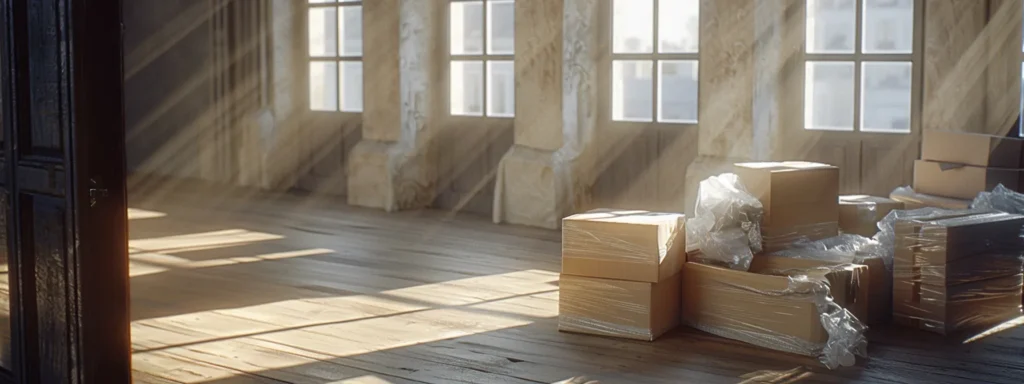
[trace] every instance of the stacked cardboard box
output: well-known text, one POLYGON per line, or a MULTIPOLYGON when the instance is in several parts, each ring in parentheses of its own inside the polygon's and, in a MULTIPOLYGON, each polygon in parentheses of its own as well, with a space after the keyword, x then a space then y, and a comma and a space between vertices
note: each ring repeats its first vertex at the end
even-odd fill
POLYGON ((678 325, 680 318, 680 271, 685 260, 685 223, 683 214, 603 209, 598 209, 564 218, 562 225, 562 274, 560 278, 559 331, 583 333, 643 340, 653 340, 678 325))
POLYGON ((682 270, 683 302, 682 314, 684 323, 695 328, 723 337, 741 341, 771 349, 811 356, 820 356, 828 345, 836 346, 835 354, 822 360, 829 366, 844 364, 840 360, 851 358, 866 345, 859 322, 846 314, 851 312, 864 314, 868 309, 869 298, 867 289, 860 283, 867 280, 868 268, 862 265, 842 265, 798 259, 757 256, 749 271, 740 271, 696 263, 687 263, 682 270), (834 329, 855 330, 849 333, 833 331, 834 329), (838 307, 848 308, 849 312, 843 311, 838 307))
POLYGON ((838 235, 838 205, 839 172, 838 168, 827 164, 804 162, 767 162, 765 163, 735 163, 734 171, 750 193, 761 201, 764 211, 761 230, 764 251, 770 253, 788 248, 795 242, 802 240, 818 240, 838 235))
POLYGON ((870 237, 874 236, 878 230, 877 223, 893 210, 904 210, 904 203, 887 198, 863 195, 845 195, 839 197, 839 227, 841 232, 870 237))
POLYGON ((979 213, 975 211, 945 211, 936 214, 898 221, 895 228, 896 236, 894 267, 893 308, 894 322, 943 334, 964 330, 977 330, 1019 316, 1021 312, 1021 296, 1024 268, 1021 257, 1024 253, 1024 245, 1020 236, 1024 225, 1024 216, 997 212, 979 213))
POLYGON ((997 185, 1001 184, 1013 190, 1019 190, 1024 182, 1024 165, 1022 159, 1024 139, 969 133, 938 131, 925 131, 922 138, 922 159, 915 162, 913 184, 914 190, 919 193, 957 199, 971 200, 975 198, 979 192, 990 191, 997 185))

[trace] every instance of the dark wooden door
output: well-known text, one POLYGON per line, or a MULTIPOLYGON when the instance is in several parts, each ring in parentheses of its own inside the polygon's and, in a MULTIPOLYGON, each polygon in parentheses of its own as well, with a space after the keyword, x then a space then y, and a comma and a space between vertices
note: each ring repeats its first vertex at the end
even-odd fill
POLYGON ((0 221, 4 226, 4 255, 9 260, 11 361, 3 367, 13 383, 127 383, 131 382, 124 145, 121 2, 117 0, 2 0, 2 44, 3 146, 0 155, 0 221))

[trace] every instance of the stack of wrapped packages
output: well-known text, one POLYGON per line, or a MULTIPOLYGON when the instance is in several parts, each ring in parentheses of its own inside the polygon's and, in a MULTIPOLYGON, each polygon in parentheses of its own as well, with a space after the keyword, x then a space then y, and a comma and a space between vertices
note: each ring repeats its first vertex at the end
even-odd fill
POLYGON ((562 273, 559 284, 559 330, 564 331, 651 341, 679 324, 681 284, 680 271, 685 259, 685 220, 682 214, 606 209, 598 209, 564 218, 562 224, 562 273))

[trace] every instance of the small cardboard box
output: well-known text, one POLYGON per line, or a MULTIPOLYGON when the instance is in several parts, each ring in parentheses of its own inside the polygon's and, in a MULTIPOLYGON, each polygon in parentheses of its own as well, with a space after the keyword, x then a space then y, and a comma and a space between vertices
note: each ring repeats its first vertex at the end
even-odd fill
POLYGON ((761 201, 764 208, 763 227, 789 227, 817 223, 838 221, 839 168, 827 164, 804 162, 764 162, 760 163, 739 163, 734 165, 734 170, 747 190, 761 201))
POLYGON ((562 274, 560 278, 559 287, 559 331, 590 334, 605 336, 651 341, 678 325, 680 318, 681 275, 677 274, 663 281, 656 283, 639 282, 576 276, 562 274))
POLYGON ((860 318, 870 325, 887 323, 891 319, 892 313, 892 295, 893 272, 887 269, 882 258, 878 256, 861 257, 855 262, 858 264, 867 265, 869 274, 868 291, 868 313, 866 318, 860 318))
POLYGON ((971 133, 925 130, 922 137, 922 160, 970 165, 982 167, 1009 168, 1023 168, 1024 164, 1021 163, 1024 140, 1014 138, 971 133))
POLYGON ((685 260, 685 215, 676 213, 662 213, 634 210, 598 209, 564 218, 562 225, 562 274, 655 283, 677 274, 685 260))
POLYGON ((877 224, 891 211, 904 209, 904 203, 889 198, 863 195, 844 195, 839 197, 839 227, 842 232, 870 237, 878 232, 877 224))
POLYGON ((914 164, 913 186, 916 192, 945 197, 960 199, 974 199, 980 192, 990 191, 996 186, 1001 184, 1012 190, 1019 190, 1024 170, 1008 168, 989 168, 965 165, 918 160, 914 164))
MULTIPOLYGON (((781 259, 770 271, 752 268, 749 272, 739 271, 694 263, 687 263, 683 269, 683 299, 682 314, 684 323, 710 333, 771 349, 807 355, 817 355, 829 336, 822 325, 821 313, 815 302, 823 300, 827 292, 814 290, 803 286, 794 288, 788 276, 758 273, 759 271, 774 272, 788 267, 791 259, 781 259)), ((835 287, 837 305, 850 307, 851 303, 845 302, 851 297, 864 297, 857 282, 861 281, 859 274, 866 272, 866 267, 860 266, 817 275, 809 274, 812 279, 826 280, 835 287)))

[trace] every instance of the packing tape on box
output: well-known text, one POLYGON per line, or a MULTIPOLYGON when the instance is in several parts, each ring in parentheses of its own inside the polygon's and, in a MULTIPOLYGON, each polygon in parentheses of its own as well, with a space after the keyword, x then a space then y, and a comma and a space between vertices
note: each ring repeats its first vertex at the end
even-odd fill
MULTIPOLYGON (((724 288, 716 288, 749 292, 770 297, 785 297, 790 300, 813 303, 817 309, 821 324, 828 337, 824 343, 816 343, 793 336, 772 331, 757 323, 758 319, 755 313, 745 321, 738 316, 727 320, 735 326, 725 326, 696 322, 684 316, 684 322, 690 326, 712 334, 771 349, 809 356, 817 356, 820 362, 830 369, 855 365, 857 355, 866 357, 867 340, 864 335, 866 326, 849 311, 841 307, 833 301, 828 283, 823 279, 811 278, 797 270, 779 271, 790 277, 788 287, 782 290, 763 290, 732 282, 719 282, 724 288)), ((839 266, 816 268, 814 270, 826 270, 846 268, 847 264, 839 266)), ((776 306, 775 311, 786 311, 786 306, 776 306)), ((737 314, 743 314, 744 308, 736 308, 737 314)))

